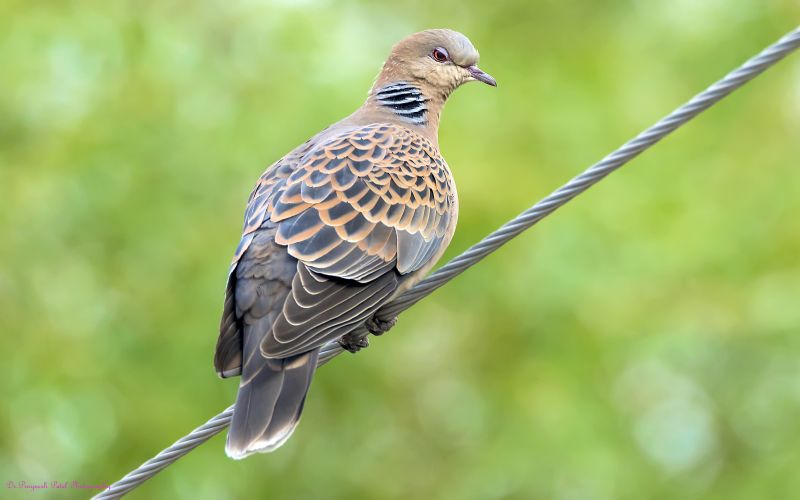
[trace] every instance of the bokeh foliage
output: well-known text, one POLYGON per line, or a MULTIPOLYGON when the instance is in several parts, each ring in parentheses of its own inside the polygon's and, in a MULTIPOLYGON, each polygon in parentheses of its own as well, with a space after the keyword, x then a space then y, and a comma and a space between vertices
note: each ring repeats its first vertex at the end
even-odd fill
MULTIPOLYGON (((458 91, 445 110, 440 143, 458 181, 462 210, 451 257, 798 24, 800 6, 792 0, 566 0, 360 2, 243 0, 206 2, 5 0, 0 5, 0 342, 3 353, 0 480, 111 482, 232 402, 236 382, 217 380, 211 365, 226 271, 240 231, 244 201, 263 168, 310 135, 358 107, 392 42, 425 27, 450 27, 465 32, 482 52, 482 66, 501 82, 498 90, 474 84, 458 91)), ((393 498, 720 499, 789 498, 800 489, 800 56, 794 55, 401 317, 397 328, 360 355, 340 357, 317 373, 302 424, 280 452, 236 462, 224 457, 220 435, 136 491, 130 498, 393 498)), ((83 496, 78 491, 50 492, 53 497, 83 496)), ((1 497, 16 498, 28 494, 4 489, 1 497)))

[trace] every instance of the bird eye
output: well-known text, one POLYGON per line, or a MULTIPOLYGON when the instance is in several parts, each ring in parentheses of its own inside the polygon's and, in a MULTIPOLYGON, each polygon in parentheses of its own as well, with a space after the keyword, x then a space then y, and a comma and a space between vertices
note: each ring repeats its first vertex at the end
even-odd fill
POLYGON ((449 55, 445 48, 437 47, 432 51, 431 56, 436 62, 443 63, 449 60, 449 55))

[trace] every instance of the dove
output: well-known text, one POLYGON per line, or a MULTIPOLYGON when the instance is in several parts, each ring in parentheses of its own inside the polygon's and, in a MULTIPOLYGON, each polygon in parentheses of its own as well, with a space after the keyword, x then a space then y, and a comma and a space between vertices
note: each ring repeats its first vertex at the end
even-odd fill
POLYGON ((385 332, 395 323, 377 320, 373 315, 383 305, 418 282, 436 264, 453 237, 458 213, 458 199, 452 174, 439 149, 438 130, 443 105, 452 92, 466 82, 477 81, 496 87, 496 81, 478 67, 479 53, 465 35, 446 29, 432 29, 413 34, 394 45, 363 105, 348 117, 326 128, 270 166, 260 178, 247 203, 243 232, 229 271, 219 336, 213 361, 219 377, 241 376, 226 445, 226 455, 237 460, 257 452, 271 452, 286 442, 298 424, 322 346, 335 340, 354 353, 366 343, 349 337, 348 333, 365 324, 374 335, 385 332))

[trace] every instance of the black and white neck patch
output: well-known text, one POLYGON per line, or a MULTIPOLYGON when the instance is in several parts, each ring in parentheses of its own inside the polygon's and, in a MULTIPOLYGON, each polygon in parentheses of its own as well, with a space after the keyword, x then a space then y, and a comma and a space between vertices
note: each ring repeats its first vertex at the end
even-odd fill
POLYGON ((427 122, 427 109, 426 104, 427 100, 420 89, 406 82, 396 82, 384 86, 377 90, 375 95, 378 103, 390 109, 403 120, 416 125, 425 125, 427 122))

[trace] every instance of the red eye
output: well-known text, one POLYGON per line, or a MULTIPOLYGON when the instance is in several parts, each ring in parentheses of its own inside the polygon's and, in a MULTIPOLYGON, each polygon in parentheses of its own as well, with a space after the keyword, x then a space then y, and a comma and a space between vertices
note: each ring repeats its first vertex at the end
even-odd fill
POLYGON ((443 48, 439 47, 432 50, 431 56, 436 62, 443 63, 449 60, 449 53, 443 48))

